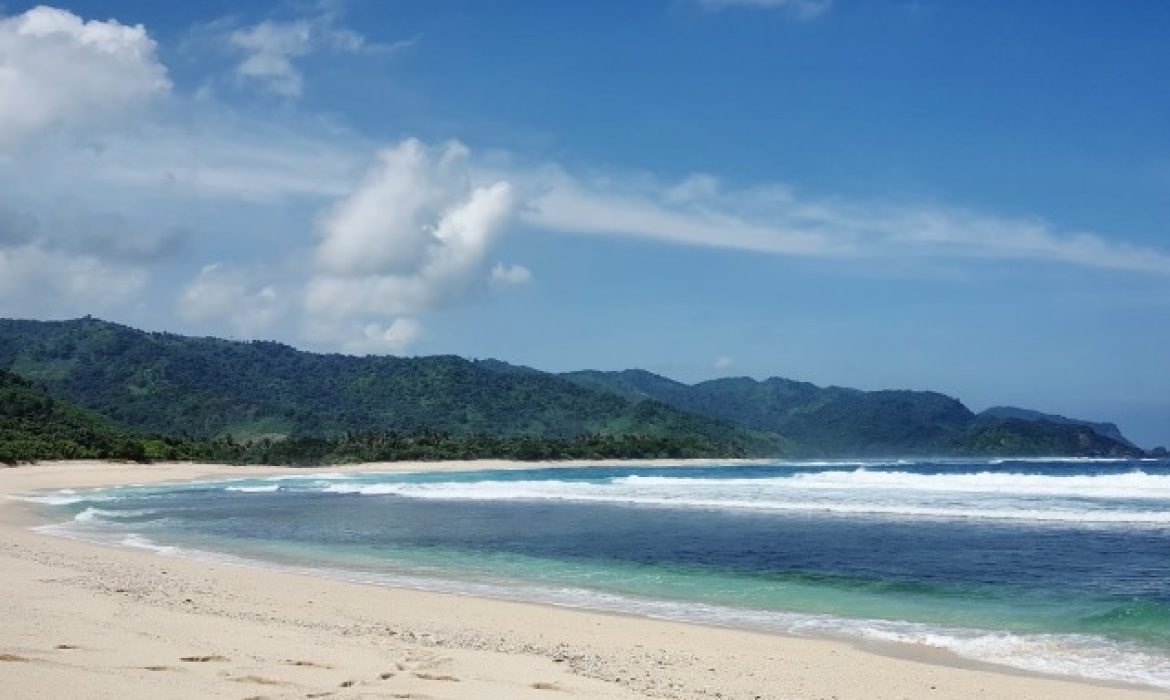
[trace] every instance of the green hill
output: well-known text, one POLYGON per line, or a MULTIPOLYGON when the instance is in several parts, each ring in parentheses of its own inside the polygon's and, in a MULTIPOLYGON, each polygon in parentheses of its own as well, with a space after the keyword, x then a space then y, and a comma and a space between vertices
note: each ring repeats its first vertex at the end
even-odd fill
POLYGON ((96 414, 51 397, 28 382, 0 369, 0 463, 56 459, 145 459, 147 455, 143 441, 130 431, 96 414))
MULTIPOLYGON (((1142 454, 1108 424, 1094 424, 1024 411, 975 415, 955 398, 928 391, 865 391, 780 379, 728 378, 687 385, 646 371, 547 373, 494 360, 473 361, 454 356, 407 358, 308 353, 274 342, 241 342, 146 332, 90 318, 57 322, 0 320, 0 367, 24 378, 20 391, 39 390, 110 419, 103 424, 131 441, 134 434, 163 435, 171 442, 141 438, 147 456, 187 451, 210 459, 299 461, 355 459, 420 454, 429 457, 471 455, 640 455, 840 457, 867 456, 1016 456, 1035 455, 1134 456, 1142 454)), ((20 431, 36 427, 26 419, 20 431)))
POLYGON ((561 375, 584 386, 608 388, 624 396, 657 399, 671 406, 750 429, 774 433, 791 441, 800 456, 898 456, 1035 455, 1137 456, 1142 452, 1118 434, 1118 438, 1096 432, 1093 425, 1077 421, 1044 420, 1043 413, 1028 421, 1017 416, 975 415, 958 400, 932 391, 867 391, 838 387, 823 387, 776 377, 761 381, 745 377, 714 380, 688 385, 640 370, 616 372, 582 371, 561 375))
POLYGON ((408 358, 314 354, 271 342, 241 342, 146 332, 88 318, 61 322, 0 320, 0 366, 39 384, 55 396, 72 401, 143 432, 206 438, 229 435, 239 440, 296 436, 334 437, 351 432, 442 433, 458 436, 481 434, 559 439, 588 435, 698 438, 712 450, 728 453, 776 454, 782 443, 777 439, 679 410, 652 399, 631 399, 602 389, 581 386, 557 376, 495 362, 475 362, 452 356, 408 358))
POLYGON ((1017 419, 1029 422, 1039 422, 1044 421, 1057 424, 1081 426, 1088 428, 1097 434, 1127 445, 1134 446, 1121 432, 1115 424, 1107 422, 1097 422, 1068 418, 1064 416, 1010 406, 996 406, 987 409, 980 413, 980 417, 996 419, 1017 419))
POLYGON ((955 449, 959 454, 975 456, 993 454, 1017 456, 1033 456, 1072 455, 1102 457, 1141 457, 1143 452, 1126 441, 1122 442, 1100 433, 1093 426, 1079 421, 1057 422, 1044 419, 998 418, 981 414, 960 441, 956 442, 955 449))

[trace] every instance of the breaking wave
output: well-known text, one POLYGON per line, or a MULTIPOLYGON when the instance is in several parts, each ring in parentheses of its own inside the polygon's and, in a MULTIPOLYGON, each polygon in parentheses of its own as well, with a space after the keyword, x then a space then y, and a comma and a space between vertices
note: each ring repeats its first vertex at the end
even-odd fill
POLYGON ((1137 471, 1120 474, 1059 476, 1012 473, 921 474, 898 471, 871 471, 861 468, 850 471, 800 472, 780 477, 744 478, 702 478, 630 475, 599 481, 549 480, 514 481, 386 482, 321 482, 314 489, 333 494, 391 495, 409 498, 459 500, 548 500, 613 503, 682 508, 731 509, 922 518, 951 518, 1097 524, 1170 525, 1170 477, 1137 471))

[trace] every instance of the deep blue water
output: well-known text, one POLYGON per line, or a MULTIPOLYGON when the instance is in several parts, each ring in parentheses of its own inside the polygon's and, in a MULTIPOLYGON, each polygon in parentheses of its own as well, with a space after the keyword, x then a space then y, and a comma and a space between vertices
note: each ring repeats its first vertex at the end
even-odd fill
POLYGON ((704 468, 600 468, 413 474, 308 474, 289 479, 256 479, 59 494, 46 499, 73 516, 67 534, 189 551, 214 552, 353 578, 796 633, 828 634, 939 645, 971 657, 1027 668, 1170 686, 1170 464, 1163 462, 838 462, 704 468))

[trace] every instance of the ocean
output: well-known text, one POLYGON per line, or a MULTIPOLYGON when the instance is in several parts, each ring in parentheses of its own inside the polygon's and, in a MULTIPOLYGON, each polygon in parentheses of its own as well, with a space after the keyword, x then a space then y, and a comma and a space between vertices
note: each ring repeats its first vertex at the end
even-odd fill
POLYGON ((703 467, 628 466, 427 473, 328 473, 60 492, 34 497, 63 521, 43 528, 56 534, 186 556, 306 572, 370 583, 461 593, 796 635, 932 645, 967 658, 1021 669, 1170 688, 1170 461, 1033 460, 941 461, 803 461, 703 467))

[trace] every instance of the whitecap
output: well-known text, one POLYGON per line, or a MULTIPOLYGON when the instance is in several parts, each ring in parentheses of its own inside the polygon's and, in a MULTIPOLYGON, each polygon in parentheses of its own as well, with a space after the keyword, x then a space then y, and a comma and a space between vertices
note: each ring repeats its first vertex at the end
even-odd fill
POLYGON ((277 484, 271 484, 273 485, 255 486, 231 486, 224 488, 224 491, 232 492, 251 493, 269 493, 278 491, 282 488, 277 484))

